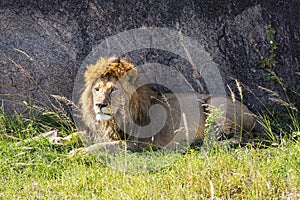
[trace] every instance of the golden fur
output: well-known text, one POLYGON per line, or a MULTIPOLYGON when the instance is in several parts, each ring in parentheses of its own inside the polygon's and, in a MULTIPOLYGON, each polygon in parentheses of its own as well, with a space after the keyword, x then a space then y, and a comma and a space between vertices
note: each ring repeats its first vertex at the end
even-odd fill
POLYGON ((94 111, 94 101, 96 100, 103 101, 107 98, 106 92, 111 89, 112 85, 111 83, 115 83, 119 78, 125 75, 127 71, 131 70, 135 71, 134 66, 125 59, 121 59, 117 57, 112 57, 107 59, 102 57, 95 65, 90 65, 87 69, 84 75, 85 79, 85 87, 84 91, 81 96, 80 101, 82 114, 82 118, 84 122, 89 129, 89 133, 88 137, 93 140, 92 143, 102 142, 106 141, 115 140, 119 139, 115 129, 115 125, 114 121, 101 122, 97 122, 96 118, 96 114, 94 111), (100 94, 95 95, 93 92, 95 86, 101 87, 100 94))
MULTIPOLYGON (((102 58, 95 64, 88 67, 85 73, 85 87, 80 99, 80 104, 82 112, 82 119, 87 128, 84 132, 83 137, 83 141, 89 141, 90 146, 76 150, 75 152, 79 151, 83 153, 96 153, 100 151, 107 150, 114 152, 126 147, 127 149, 136 150, 142 148, 159 148, 168 145, 174 138, 180 127, 180 122, 182 118, 179 102, 174 94, 166 94, 162 95, 156 92, 146 85, 137 89, 135 83, 138 77, 138 73, 134 65, 130 63, 127 59, 115 57, 109 58, 102 58), (139 130, 132 128, 132 124, 125 122, 118 125, 115 117, 119 115, 122 119, 131 118, 133 122, 141 126, 146 126, 151 122, 149 114, 149 108, 155 104, 158 104, 165 108, 167 115, 166 121, 163 128, 156 134, 150 137, 139 137, 139 133, 133 134, 131 133, 139 130), (129 104, 128 111, 121 110, 126 102, 129 104), (120 91, 117 95, 117 102, 112 103, 114 98, 119 89, 120 91)), ((199 99, 211 105, 207 108, 213 107, 217 108, 222 106, 225 101, 227 107, 220 109, 225 111, 225 122, 223 125, 224 119, 221 117, 215 120, 220 130, 227 135, 234 127, 240 126, 247 131, 251 131, 255 126, 255 120, 253 115, 245 106, 238 102, 234 104, 228 97, 222 96, 213 96, 199 95, 199 99), (234 116, 231 114, 237 112, 234 116)), ((204 137, 205 121, 205 115, 202 106, 199 104, 200 117, 200 121, 195 123, 196 127, 187 127, 197 131, 194 139, 200 140, 204 137)), ((190 95, 184 93, 183 96, 190 95)), ((210 114, 210 109, 206 111, 210 114)))
MULTIPOLYGON (((111 151, 116 151, 115 146, 118 146, 114 141, 126 140, 127 148, 137 149, 147 147, 159 148, 164 146, 171 142, 177 129, 178 129, 182 115, 181 116, 179 103, 174 94, 167 94, 163 96, 159 94, 146 85, 135 90, 134 83, 138 76, 136 69, 128 60, 117 57, 102 58, 94 65, 90 65, 85 72, 85 88, 81 96, 80 101, 83 121, 88 128, 85 132, 85 137, 90 138, 89 143, 96 144, 96 146, 85 148, 84 151, 88 152, 93 151, 97 152, 98 150, 107 149, 111 151), (128 133, 135 130, 131 130, 132 126, 126 123, 126 130, 120 128, 116 123, 114 115, 118 113, 127 117, 131 117, 134 122, 141 126, 145 126, 150 123, 149 109, 154 104, 159 104, 165 108, 169 112, 164 126, 160 132, 152 137, 140 137, 128 133), (113 106, 111 101, 114 91, 118 87, 122 87, 122 92, 118 94, 118 102, 113 106), (129 111, 122 114, 122 102, 129 102, 129 111), (118 81, 126 75, 126 80, 117 85, 118 81), (131 97, 127 95, 132 94, 131 97)), ((198 131, 197 139, 202 138, 204 133, 204 123, 206 122, 202 114, 200 123, 201 127, 198 131)))

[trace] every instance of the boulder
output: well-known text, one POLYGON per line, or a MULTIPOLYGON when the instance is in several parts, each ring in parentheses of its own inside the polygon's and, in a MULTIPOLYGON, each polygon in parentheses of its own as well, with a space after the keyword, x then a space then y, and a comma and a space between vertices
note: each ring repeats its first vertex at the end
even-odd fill
MULTIPOLYGON (((176 31, 197 41, 209 55, 219 70, 227 90, 227 84, 234 91, 238 93, 235 83, 235 79, 245 86, 244 91, 243 102, 253 111, 259 110, 264 104, 273 104, 268 98, 272 95, 258 87, 263 86, 277 93, 282 93, 281 87, 264 76, 265 70, 260 67, 259 56, 254 47, 255 42, 258 50, 265 56, 270 56, 270 42, 267 36, 267 25, 271 25, 276 31, 275 38, 277 42, 275 71, 290 88, 300 93, 299 59, 300 51, 299 40, 300 36, 299 13, 300 2, 298 0, 284 1, 267 0, 262 2, 258 1, 235 1, 225 2, 221 0, 183 1, 176 0, 143 2, 135 0, 124 3, 116 0, 110 1, 97 0, 93 1, 66 0, 62 1, 42 1, 22 0, 10 1, 0 1, 0 103, 6 112, 10 112, 14 110, 23 111, 22 102, 47 107, 52 105, 55 101, 51 95, 58 95, 71 99, 75 80, 82 64, 93 48, 108 38, 129 30, 145 27, 156 27, 165 28, 176 31)), ((192 63, 178 55, 158 49, 142 49, 132 52, 124 52, 137 64, 149 62, 158 62, 176 69, 182 74, 197 92, 206 93, 200 87, 199 82, 195 81, 195 76, 192 63)), ((186 90, 186 88, 179 85, 177 90, 186 90)), ((294 100, 300 102, 299 98, 294 100)))

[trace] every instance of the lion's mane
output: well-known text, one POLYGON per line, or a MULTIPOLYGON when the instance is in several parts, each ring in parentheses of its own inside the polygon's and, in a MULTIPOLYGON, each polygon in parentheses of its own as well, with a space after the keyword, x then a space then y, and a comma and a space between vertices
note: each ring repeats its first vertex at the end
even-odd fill
MULTIPOLYGON (((94 85, 100 78, 103 80, 108 80, 112 77, 119 79, 130 71, 131 76, 134 76, 133 79, 138 76, 137 71, 134 65, 130 63, 127 59, 123 58, 115 57, 109 58, 102 58, 95 64, 88 66, 87 70, 86 70, 84 75, 85 79, 85 87, 83 92, 80 98, 80 104, 82 115, 82 119, 83 123, 87 126, 86 134, 84 137, 84 141, 91 143, 95 143, 119 140, 125 138, 124 133, 115 123, 114 119, 104 122, 98 122, 96 119, 96 115, 93 109, 93 97, 92 90, 94 85)), ((149 123, 148 111, 151 106, 151 102, 152 97, 158 95, 153 90, 146 86, 141 88, 134 92, 130 99, 129 109, 130 115, 135 123, 142 125, 149 123)))

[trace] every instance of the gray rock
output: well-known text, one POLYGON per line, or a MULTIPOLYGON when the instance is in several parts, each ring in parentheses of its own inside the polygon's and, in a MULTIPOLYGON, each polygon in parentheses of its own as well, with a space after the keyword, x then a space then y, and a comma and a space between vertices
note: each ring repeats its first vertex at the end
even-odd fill
MULTIPOLYGON (((157 27, 166 28, 177 31, 198 41, 209 54, 223 76, 224 84, 229 86, 237 93, 235 78, 253 92, 244 91, 244 101, 251 110, 259 110, 263 104, 270 104, 269 98, 270 94, 258 88, 259 84, 281 94, 282 90, 279 86, 265 79, 264 70, 259 67, 259 57, 249 40, 250 34, 262 53, 269 55, 269 46, 266 25, 271 24, 277 31, 275 37, 278 43, 278 48, 276 52, 276 65, 274 70, 280 75, 288 86, 300 93, 300 76, 295 73, 300 71, 299 63, 300 47, 299 43, 300 39, 299 15, 300 5, 299 0, 281 1, 268 0, 263 2, 251 1, 234 1, 227 3, 221 0, 183 1, 152 1, 143 2, 136 0, 125 3, 121 1, 78 1, 29 1, 15 0, 17 1, 0 1, 0 96, 2 107, 9 112, 13 110, 23 111, 20 102, 25 101, 34 105, 50 106, 53 102, 51 94, 64 96, 71 100, 76 75, 86 56, 100 43, 107 38, 131 29, 145 27, 157 27)), ((181 57, 170 52, 163 52, 156 50, 143 49, 132 52, 124 52, 134 63, 139 64, 150 62, 156 62, 176 68, 188 81, 197 92, 203 92, 195 81, 191 63, 181 57)), ((180 88, 180 83, 177 90, 186 90, 186 87, 180 88)), ((162 74, 168 73, 164 69, 162 74)), ((294 100, 300 102, 299 98, 294 100)))

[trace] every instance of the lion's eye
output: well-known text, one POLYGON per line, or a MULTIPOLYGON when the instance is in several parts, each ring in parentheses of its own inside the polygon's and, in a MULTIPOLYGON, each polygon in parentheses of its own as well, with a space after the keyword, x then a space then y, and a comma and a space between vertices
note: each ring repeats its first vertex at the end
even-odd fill
POLYGON ((99 89, 100 88, 95 88, 95 92, 96 90, 98 93, 99 89))
POLYGON ((116 93, 118 89, 116 88, 112 88, 111 90, 111 94, 112 94, 116 93))

